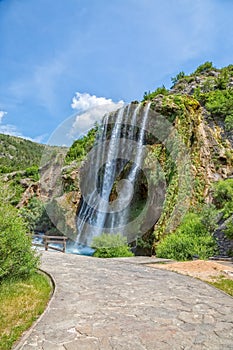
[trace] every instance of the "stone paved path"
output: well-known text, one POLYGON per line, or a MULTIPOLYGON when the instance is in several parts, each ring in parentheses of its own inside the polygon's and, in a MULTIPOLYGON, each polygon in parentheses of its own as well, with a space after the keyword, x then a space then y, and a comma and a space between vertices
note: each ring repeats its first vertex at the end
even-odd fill
POLYGON ((122 350, 176 350, 180 349, 211 350, 222 350, 233 349, 233 298, 232 298, 200 281, 192 278, 167 271, 158 270, 135 262, 145 262, 134 259, 96 259, 88 257, 52 252, 42 252, 42 268, 53 276, 56 283, 56 289, 55 294, 46 312, 38 322, 16 348, 26 350, 103 350, 107 349, 122 350))

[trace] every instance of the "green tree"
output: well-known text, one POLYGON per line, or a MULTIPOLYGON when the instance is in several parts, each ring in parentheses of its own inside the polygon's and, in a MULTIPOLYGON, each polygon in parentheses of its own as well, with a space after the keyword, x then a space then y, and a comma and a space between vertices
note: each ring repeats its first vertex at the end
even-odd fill
POLYGON ((201 74, 211 70, 214 69, 212 62, 208 61, 206 61, 206 62, 197 67, 197 68, 194 73, 195 74, 201 74))
POLYGON ((175 77, 171 78, 171 79, 173 86, 177 83, 178 83, 178 81, 185 77, 185 73, 182 71, 178 73, 175 77))
POLYGON ((28 276, 34 272, 37 268, 39 263, 39 259, 35 252, 32 248, 30 239, 27 235, 27 229, 23 219, 19 215, 17 209, 8 203, 7 190, 1 183, 0 186, 0 282, 5 279, 9 278, 13 279, 28 276))

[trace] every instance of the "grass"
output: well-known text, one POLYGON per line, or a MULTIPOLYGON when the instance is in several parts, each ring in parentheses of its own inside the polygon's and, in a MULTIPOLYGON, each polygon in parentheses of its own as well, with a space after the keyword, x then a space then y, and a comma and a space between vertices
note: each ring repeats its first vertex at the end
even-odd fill
POLYGON ((223 291, 233 297, 233 280, 221 277, 216 280, 217 281, 209 282, 209 283, 219 289, 223 291))
POLYGON ((11 349, 14 342, 19 339, 23 332, 31 326, 32 324, 44 310, 50 297, 52 288, 50 282, 47 277, 38 273, 36 273, 27 279, 15 281, 4 281, 0 286, 0 350, 7 350, 11 349))

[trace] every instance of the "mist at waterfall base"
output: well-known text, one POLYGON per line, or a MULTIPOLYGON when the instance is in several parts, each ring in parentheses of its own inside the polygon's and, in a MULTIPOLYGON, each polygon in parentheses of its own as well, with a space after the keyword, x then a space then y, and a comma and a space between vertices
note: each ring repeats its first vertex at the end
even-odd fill
MULTIPOLYGON (((160 216, 165 196, 165 180, 162 175, 156 186, 150 181, 148 181, 146 173, 144 170, 144 161, 148 152, 146 145, 145 137, 149 134, 148 129, 148 120, 150 109, 150 102, 145 105, 138 103, 132 103, 116 111, 105 115, 97 133, 96 142, 89 154, 85 166, 81 169, 80 178, 80 184, 82 196, 77 213, 77 237, 76 244, 89 247, 94 237, 98 236, 104 233, 116 234, 119 233, 127 238, 128 243, 134 242, 139 236, 142 237, 144 233, 151 229, 160 216)), ((153 172, 155 170, 161 174, 159 164, 153 164, 153 172)))

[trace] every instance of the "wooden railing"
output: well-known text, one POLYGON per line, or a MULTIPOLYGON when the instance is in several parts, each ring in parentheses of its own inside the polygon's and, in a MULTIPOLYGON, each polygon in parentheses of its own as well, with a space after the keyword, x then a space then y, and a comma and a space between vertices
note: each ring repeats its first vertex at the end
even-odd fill
POLYGON ((42 243, 37 243, 33 242, 31 243, 35 246, 45 247, 46 252, 49 248, 51 249, 65 253, 66 249, 66 242, 68 238, 64 236, 53 236, 34 234, 30 234, 31 238, 37 237, 42 239, 42 243), (49 245, 49 243, 53 243, 62 245, 62 248, 56 247, 49 245))

